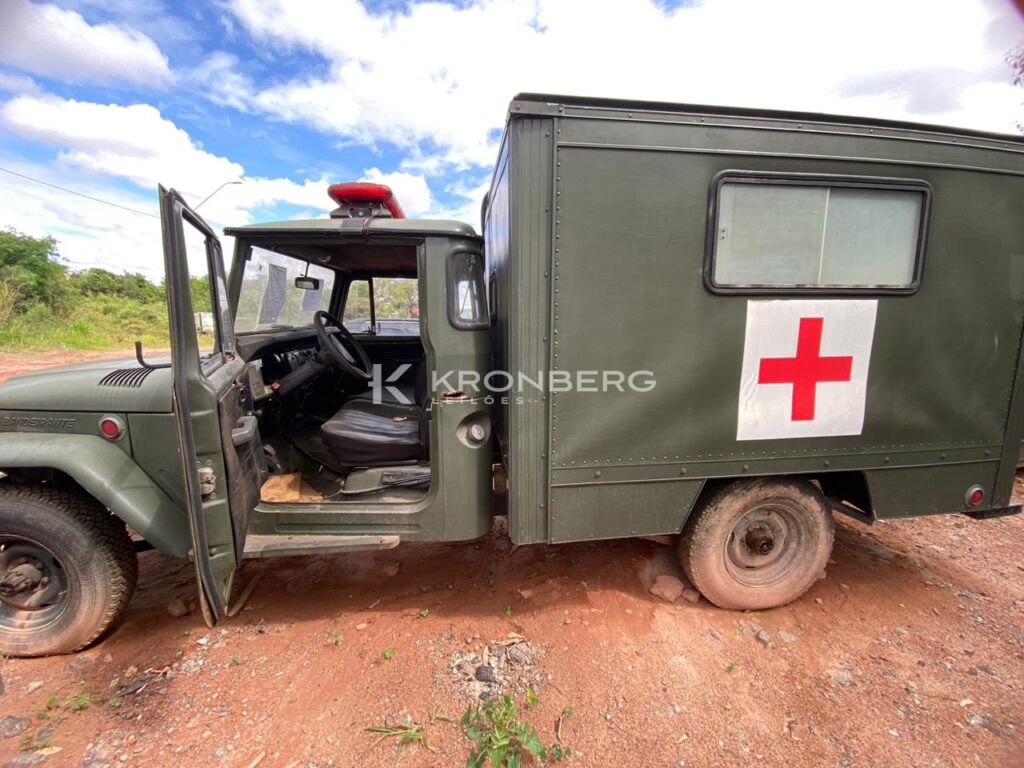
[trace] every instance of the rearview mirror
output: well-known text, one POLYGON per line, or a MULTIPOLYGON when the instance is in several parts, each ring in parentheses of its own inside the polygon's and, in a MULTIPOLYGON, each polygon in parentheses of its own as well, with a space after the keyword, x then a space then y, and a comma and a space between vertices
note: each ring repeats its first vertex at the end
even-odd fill
POLYGON ((321 285, 320 279, 306 276, 295 277, 294 285, 298 289, 308 291, 316 291, 320 289, 321 285))

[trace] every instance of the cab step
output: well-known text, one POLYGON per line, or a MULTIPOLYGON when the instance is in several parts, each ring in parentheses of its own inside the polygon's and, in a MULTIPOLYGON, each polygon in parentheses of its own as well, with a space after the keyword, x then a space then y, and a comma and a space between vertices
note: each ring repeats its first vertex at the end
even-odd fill
POLYGON ((343 552, 392 549, 399 544, 400 537, 396 535, 347 535, 271 534, 269 535, 248 535, 245 541, 244 558, 248 559, 298 555, 310 555, 343 552))

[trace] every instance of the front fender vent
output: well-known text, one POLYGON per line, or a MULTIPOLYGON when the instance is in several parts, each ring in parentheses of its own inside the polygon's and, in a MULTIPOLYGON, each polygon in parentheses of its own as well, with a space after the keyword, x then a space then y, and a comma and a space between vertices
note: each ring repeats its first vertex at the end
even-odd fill
POLYGON ((99 382, 99 386, 120 387, 131 387, 136 388, 141 387, 142 384, 152 371, 152 368, 136 367, 131 368, 119 369, 106 374, 99 382))

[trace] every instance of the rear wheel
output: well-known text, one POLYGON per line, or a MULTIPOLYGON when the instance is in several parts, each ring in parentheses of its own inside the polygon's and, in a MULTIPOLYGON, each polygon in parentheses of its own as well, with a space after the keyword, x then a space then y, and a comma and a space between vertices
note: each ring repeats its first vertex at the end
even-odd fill
POLYGON ((762 479, 733 483, 714 492, 687 523, 678 542, 678 553, 683 570, 694 585, 708 600, 722 608, 737 609, 764 609, 784 605, 798 598, 823 574, 833 544, 834 526, 829 504, 815 486, 808 482, 776 479, 762 479))
POLYGON ((0 651, 9 656, 38 656, 73 652, 92 644, 121 618, 135 588, 137 577, 137 562, 133 545, 124 524, 91 498, 58 488, 0 484, 0 651))

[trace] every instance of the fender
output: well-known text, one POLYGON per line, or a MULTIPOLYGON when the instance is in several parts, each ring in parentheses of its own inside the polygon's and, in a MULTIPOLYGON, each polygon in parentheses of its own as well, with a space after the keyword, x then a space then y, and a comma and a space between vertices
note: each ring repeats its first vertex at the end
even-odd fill
POLYGON ((186 557, 191 547, 187 518, 183 510, 126 454, 116 446, 92 435, 23 433, 0 434, 0 468, 50 468, 59 470, 70 476, 90 494, 158 550, 171 556, 186 557))

